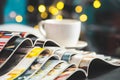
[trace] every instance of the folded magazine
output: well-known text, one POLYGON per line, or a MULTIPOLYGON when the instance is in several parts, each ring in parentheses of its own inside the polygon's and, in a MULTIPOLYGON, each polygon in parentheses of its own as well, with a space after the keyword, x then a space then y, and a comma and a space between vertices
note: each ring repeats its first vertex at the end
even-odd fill
POLYGON ((80 50, 73 49, 69 49, 62 47, 56 42, 53 40, 48 39, 44 40, 42 40, 33 34, 32 34, 25 32, 5 31, 0 31, 0 80, 82 80, 88 77, 92 77, 93 76, 97 73, 98 76, 104 72, 120 67, 120 59, 114 58, 113 57, 95 53, 95 52, 80 50))

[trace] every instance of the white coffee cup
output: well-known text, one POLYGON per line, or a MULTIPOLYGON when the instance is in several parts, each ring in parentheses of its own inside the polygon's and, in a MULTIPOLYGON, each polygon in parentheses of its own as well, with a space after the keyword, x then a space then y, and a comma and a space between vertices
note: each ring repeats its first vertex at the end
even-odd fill
POLYGON ((79 20, 69 19, 58 20, 54 19, 46 19, 48 20, 44 20, 39 23, 39 29, 42 35, 47 39, 51 39, 55 41, 62 46, 65 47, 75 46, 77 43, 79 39, 81 30, 81 22, 79 20))

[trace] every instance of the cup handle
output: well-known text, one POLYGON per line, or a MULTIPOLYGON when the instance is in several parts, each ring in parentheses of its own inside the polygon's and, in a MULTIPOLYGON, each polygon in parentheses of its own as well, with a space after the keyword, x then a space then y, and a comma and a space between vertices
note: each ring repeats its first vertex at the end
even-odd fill
POLYGON ((40 32, 43 36, 44 37, 46 38, 46 32, 44 28, 44 21, 41 21, 39 24, 39 30, 40 32))

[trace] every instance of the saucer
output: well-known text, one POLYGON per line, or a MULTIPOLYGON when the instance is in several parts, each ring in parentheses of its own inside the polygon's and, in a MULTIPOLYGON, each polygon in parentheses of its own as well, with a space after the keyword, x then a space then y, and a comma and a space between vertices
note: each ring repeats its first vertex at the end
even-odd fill
POLYGON ((87 42, 83 41, 77 41, 79 42, 75 45, 77 46, 73 46, 65 47, 67 49, 81 49, 87 46, 89 44, 87 42))

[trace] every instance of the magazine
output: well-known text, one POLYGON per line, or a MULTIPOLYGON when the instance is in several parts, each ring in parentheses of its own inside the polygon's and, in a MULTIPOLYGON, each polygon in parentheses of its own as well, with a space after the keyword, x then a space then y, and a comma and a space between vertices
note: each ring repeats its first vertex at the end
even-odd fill
POLYGON ((103 72, 107 71, 120 67, 120 59, 114 58, 113 57, 104 55, 98 54, 94 52, 81 50, 75 49, 70 49, 62 47, 57 43, 55 41, 48 39, 44 40, 40 40, 42 39, 36 37, 34 34, 30 34, 26 32, 18 32, 12 31, 14 32, 6 31, 0 31, 0 75, 0 80, 78 80, 93 76, 97 73, 98 75, 103 73, 101 72, 103 72))
POLYGON ((22 49, 20 52, 19 48, 20 49, 23 47, 30 47, 34 44, 32 44, 32 40, 28 38, 21 38, 21 36, 17 34, 13 34, 12 32, 8 32, 4 31, 6 32, 1 31, 0 34, 1 32, 1 38, 0 36, 1 43, 4 43, 2 42, 6 43, 1 45, 1 48, 2 46, 0 53, 0 73, 1 71, 0 75, 1 75, 7 72, 11 69, 13 68, 11 67, 13 67, 26 55, 27 49, 23 51, 22 49), (5 42, 4 41, 5 39, 7 41, 5 42))

